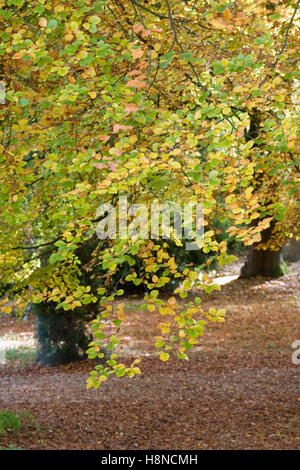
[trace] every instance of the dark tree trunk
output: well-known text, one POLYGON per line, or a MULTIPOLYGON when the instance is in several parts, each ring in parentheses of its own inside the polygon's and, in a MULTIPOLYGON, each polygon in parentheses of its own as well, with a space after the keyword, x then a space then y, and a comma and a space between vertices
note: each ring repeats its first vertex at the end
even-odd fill
MULTIPOLYGON (((265 250, 261 249, 257 249, 258 244, 256 242, 250 249, 248 253, 246 262, 241 269, 240 278, 248 278, 258 276, 260 275, 266 277, 279 277, 287 272, 285 265, 282 258, 281 250, 275 251, 269 249, 265 250)), ((271 223, 270 227, 265 230, 261 233, 261 243, 266 243, 270 240, 272 233, 273 228, 273 224, 271 223)))
MULTIPOLYGON (((33 310, 36 316, 35 335, 37 342, 37 362, 47 365, 52 366, 78 361, 87 357, 86 351, 92 339, 86 328, 88 322, 95 318, 98 312, 98 301, 96 304, 92 303, 78 307, 73 310, 65 311, 61 308, 57 311, 55 302, 42 302, 33 306, 33 310)), ((81 263, 81 285, 90 285, 92 294, 97 296, 96 290, 98 286, 97 273, 98 266, 93 265, 89 266, 93 252, 99 243, 97 237, 93 237, 81 245, 76 251, 76 253, 81 263)), ((41 257, 41 266, 47 266, 49 255, 41 257)))
POLYGON ((36 359, 38 363, 50 366, 55 366, 81 360, 87 358, 86 351, 92 338, 87 332, 85 323, 82 318, 74 316, 74 312, 66 312, 61 309, 58 311, 55 310, 55 303, 51 302, 43 302, 38 304, 34 304, 34 310, 36 317, 35 335, 37 342, 37 354, 36 359))
POLYGON ((258 250, 253 247, 248 251, 247 259, 241 270, 240 278, 247 278, 254 277, 259 275, 267 277, 279 277, 285 273, 285 272, 280 249, 279 251, 263 250, 258 250))

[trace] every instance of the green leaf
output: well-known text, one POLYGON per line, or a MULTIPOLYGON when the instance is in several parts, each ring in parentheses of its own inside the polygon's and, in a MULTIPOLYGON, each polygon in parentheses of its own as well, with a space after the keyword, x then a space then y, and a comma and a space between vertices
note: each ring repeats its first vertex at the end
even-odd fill
POLYGON ((22 107, 24 107, 28 105, 29 103, 28 99, 26 98, 20 98, 19 102, 22 107))

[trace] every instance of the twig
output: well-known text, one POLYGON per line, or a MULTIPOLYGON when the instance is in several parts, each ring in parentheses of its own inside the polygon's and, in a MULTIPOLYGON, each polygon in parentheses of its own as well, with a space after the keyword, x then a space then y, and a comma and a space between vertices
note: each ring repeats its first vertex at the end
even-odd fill
POLYGON ((168 16, 162 15, 159 14, 141 4, 135 0, 131 0, 131 3, 133 3, 138 7, 146 11, 159 18, 160 19, 168 19, 168 16))
MULTIPOLYGON (((181 52, 184 53, 184 50, 178 39, 178 38, 171 11, 170 5, 168 0, 165 0, 166 5, 168 10, 168 16, 173 33, 174 37, 174 41, 173 45, 175 42, 178 46, 181 52)), ((200 79, 198 74, 194 66, 191 62, 192 61, 188 60, 188 63, 192 69, 197 81, 197 85, 201 87, 203 91, 207 91, 206 87, 200 82, 200 79)), ((171 46, 171 50, 172 48, 174 46, 171 46)))
MULTIPOLYGON (((289 32, 293 24, 293 21, 297 12, 300 2, 300 0, 298 0, 295 7, 294 11, 289 23, 286 31, 285 36, 284 42, 280 51, 276 58, 271 68, 271 71, 275 71, 274 70, 278 63, 281 56, 286 48, 288 39, 289 32)), ((266 75, 259 85, 260 88, 264 83, 265 83, 269 76, 269 75, 270 74, 266 75)))

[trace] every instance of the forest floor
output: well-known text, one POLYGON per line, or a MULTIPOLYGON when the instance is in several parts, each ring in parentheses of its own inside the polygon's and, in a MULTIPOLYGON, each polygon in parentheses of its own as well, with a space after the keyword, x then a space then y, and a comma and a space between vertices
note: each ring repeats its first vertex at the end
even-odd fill
POLYGON ((227 308, 226 323, 211 324, 202 337, 200 346, 191 354, 189 362, 172 358, 164 364, 155 356, 151 338, 157 334, 156 325, 159 320, 159 314, 138 310, 139 297, 131 297, 126 300, 126 311, 128 318, 122 330, 123 344, 122 356, 126 363, 138 356, 142 356, 142 374, 133 378, 109 379, 98 390, 86 389, 86 379, 94 364, 88 360, 65 366, 48 368, 34 364, 33 318, 19 322, 10 317, 0 316, 0 343, 6 344, 8 362, 0 367, 0 409, 23 412, 24 422, 21 430, 0 435, 0 448, 13 444, 22 449, 208 449, 300 449, 299 413, 300 405, 299 373, 300 366, 292 363, 293 342, 300 339, 300 297, 299 293, 300 263, 289 263, 290 273, 280 279, 270 280, 259 278, 248 280, 234 279, 240 267, 239 261, 218 275, 233 277, 220 279, 220 283, 231 281, 209 295, 201 293, 203 307, 227 308))

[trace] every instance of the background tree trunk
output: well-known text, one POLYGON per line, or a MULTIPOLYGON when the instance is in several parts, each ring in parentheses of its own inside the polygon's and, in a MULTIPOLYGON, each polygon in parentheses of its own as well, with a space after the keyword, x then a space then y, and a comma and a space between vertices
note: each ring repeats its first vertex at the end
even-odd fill
POLYGON ((300 240, 292 239, 289 243, 285 244, 282 250, 283 258, 284 259, 291 262, 300 260, 300 240))
MULTIPOLYGON (((246 262, 241 269, 240 278, 245 278, 254 277, 259 275, 267 277, 279 277, 287 272, 287 270, 282 258, 281 250, 275 251, 268 249, 267 250, 257 249, 257 246, 261 243, 266 244, 271 238, 275 223, 274 222, 274 218, 271 222, 270 227, 261 232, 261 242, 255 244, 249 249, 246 262)), ((245 131, 245 137, 246 141, 253 140, 259 137, 261 120, 258 110, 255 108, 250 116, 250 126, 248 131, 245 131)), ((262 174, 255 174, 255 185, 257 191, 260 188, 262 180, 262 174)), ((269 201, 264 201, 265 205, 272 202, 272 197, 269 201)), ((258 219, 254 219, 253 225, 258 224, 258 219)), ((252 146, 260 148, 259 144, 256 143, 252 146)))

